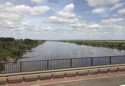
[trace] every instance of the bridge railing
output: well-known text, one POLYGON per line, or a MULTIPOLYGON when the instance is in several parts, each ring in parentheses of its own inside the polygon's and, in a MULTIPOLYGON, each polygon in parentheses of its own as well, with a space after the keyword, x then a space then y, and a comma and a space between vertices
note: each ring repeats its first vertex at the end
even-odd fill
POLYGON ((111 56, 95 57, 74 58, 56 59, 46 60, 28 61, 22 61, 6 62, 0 62, 0 72, 1 74, 10 73, 28 72, 35 71, 53 70, 58 69, 72 68, 81 67, 96 66, 106 65, 115 64, 125 64, 125 55, 121 56, 111 56))

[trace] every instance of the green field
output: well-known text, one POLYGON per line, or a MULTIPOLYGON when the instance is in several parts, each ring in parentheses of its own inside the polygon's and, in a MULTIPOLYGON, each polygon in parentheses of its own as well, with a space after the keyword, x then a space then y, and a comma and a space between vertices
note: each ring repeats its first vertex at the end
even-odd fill
POLYGON ((125 50, 125 40, 67 40, 62 42, 66 42, 73 43, 80 45, 85 45, 92 46, 101 47, 114 48, 122 50, 125 50))
POLYGON ((38 46, 38 45, 43 43, 45 41, 39 40, 23 39, 25 40, 21 39, 7 38, 0 38, 0 61, 8 61, 8 59, 12 59, 10 60, 16 59, 14 60, 22 58, 23 54, 27 52, 29 50, 30 50, 35 47, 38 46))

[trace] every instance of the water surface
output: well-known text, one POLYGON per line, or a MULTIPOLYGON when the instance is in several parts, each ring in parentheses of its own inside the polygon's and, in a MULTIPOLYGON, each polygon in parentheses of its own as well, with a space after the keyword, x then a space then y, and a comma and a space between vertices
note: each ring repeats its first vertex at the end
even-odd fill
POLYGON ((24 59, 22 60, 39 60, 54 59, 72 58, 90 57, 108 56, 123 55, 125 55, 125 50, 121 50, 108 48, 100 47, 96 47, 83 45, 79 45, 72 43, 61 42, 55 41, 46 41, 43 45, 39 45, 39 46, 33 49, 32 48, 32 52, 27 52, 26 55, 23 55, 30 58, 24 59))

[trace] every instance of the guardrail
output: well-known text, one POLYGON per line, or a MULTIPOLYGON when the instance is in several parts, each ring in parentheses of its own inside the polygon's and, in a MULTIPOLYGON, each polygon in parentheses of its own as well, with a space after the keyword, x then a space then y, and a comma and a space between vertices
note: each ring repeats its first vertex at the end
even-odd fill
POLYGON ((0 62, 0 72, 1 74, 10 73, 28 72, 35 71, 53 70, 58 69, 74 68, 81 67, 96 66, 106 65, 117 64, 124 64, 125 62, 125 55, 121 55, 123 56, 110 56, 96 57, 76 58, 72 58, 58 59, 44 60, 28 61, 22 61, 6 62, 0 62))

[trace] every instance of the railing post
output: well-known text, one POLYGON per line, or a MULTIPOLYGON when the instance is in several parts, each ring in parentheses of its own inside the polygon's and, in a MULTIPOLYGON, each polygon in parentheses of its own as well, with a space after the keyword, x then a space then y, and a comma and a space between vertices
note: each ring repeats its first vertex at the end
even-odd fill
POLYGON ((91 66, 93 66, 93 57, 91 57, 91 66))
POLYGON ((47 60, 47 70, 49 70, 49 60, 47 60))
POLYGON ((70 60, 70 68, 72 68, 72 57, 70 60))
POLYGON ((112 64, 112 57, 110 55, 109 60, 109 64, 112 64))
POLYGON ((22 60, 20 63, 20 72, 22 72, 22 60))

